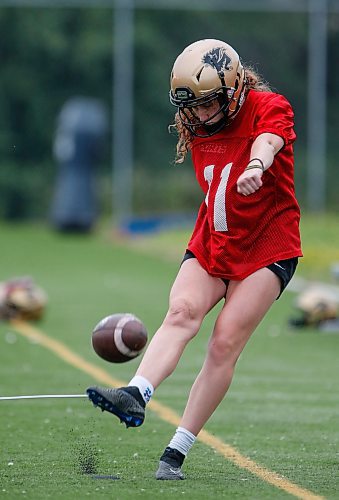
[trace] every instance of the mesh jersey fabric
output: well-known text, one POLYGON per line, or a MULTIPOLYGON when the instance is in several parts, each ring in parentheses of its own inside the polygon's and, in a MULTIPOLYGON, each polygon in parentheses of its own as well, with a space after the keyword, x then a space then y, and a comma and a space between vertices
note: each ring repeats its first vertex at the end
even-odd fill
POLYGON ((205 196, 199 210, 194 230, 187 248, 193 252, 204 269, 213 276, 237 280, 243 279, 257 270, 276 261, 302 256, 299 229, 300 212, 294 189, 294 174, 293 143, 296 137, 293 127, 294 114, 290 104, 283 96, 275 93, 251 90, 235 120, 216 135, 206 138, 194 138, 191 153, 197 179, 205 196), (273 133, 283 138, 284 146, 275 157, 272 166, 262 175, 263 186, 253 194, 245 196, 237 192, 236 182, 248 163, 252 144, 257 136, 266 132, 273 133))

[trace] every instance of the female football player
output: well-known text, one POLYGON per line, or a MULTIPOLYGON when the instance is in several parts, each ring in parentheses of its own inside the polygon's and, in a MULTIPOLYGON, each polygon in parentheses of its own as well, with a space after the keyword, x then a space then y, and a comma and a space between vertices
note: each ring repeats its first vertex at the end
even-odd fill
POLYGON ((230 385, 236 363, 249 338, 292 277, 301 253, 299 230, 300 211, 294 194, 293 147, 295 136, 293 128, 293 112, 289 103, 283 96, 273 92, 251 68, 242 65, 238 55, 230 45, 219 40, 204 39, 190 45, 176 58, 171 75, 170 101, 177 109, 174 126, 178 134, 176 163, 183 162, 187 154, 191 155, 197 180, 205 196, 197 217, 195 227, 169 297, 169 308, 163 323, 153 337, 135 375, 127 387, 112 389, 94 387, 88 388, 88 394, 93 403, 114 414, 129 426, 138 426, 143 423, 146 405, 155 390, 174 370, 187 343, 197 334, 205 315, 222 300, 222 308, 217 317, 210 339, 204 364, 193 385, 179 426, 160 459, 160 463, 156 475, 157 479, 177 480, 184 478, 181 467, 199 432, 223 399, 230 385))

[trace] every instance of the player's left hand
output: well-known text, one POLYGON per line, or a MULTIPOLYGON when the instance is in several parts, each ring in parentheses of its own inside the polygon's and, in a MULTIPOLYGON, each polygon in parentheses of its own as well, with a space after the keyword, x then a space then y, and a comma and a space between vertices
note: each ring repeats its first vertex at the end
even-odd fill
POLYGON ((254 168, 249 170, 245 170, 239 177, 237 181, 237 192, 246 196, 251 194, 257 191, 263 184, 261 179, 263 174, 262 170, 259 166, 258 168, 254 168))

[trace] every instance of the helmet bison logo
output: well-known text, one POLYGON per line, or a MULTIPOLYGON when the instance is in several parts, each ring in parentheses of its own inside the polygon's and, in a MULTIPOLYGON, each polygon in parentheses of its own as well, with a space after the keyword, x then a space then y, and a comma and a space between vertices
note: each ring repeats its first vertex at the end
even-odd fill
POLYGON ((209 65, 216 69, 218 73, 222 71, 228 70, 232 69, 230 68, 231 58, 227 54, 225 49, 220 47, 212 49, 203 56, 202 62, 207 65, 209 65))

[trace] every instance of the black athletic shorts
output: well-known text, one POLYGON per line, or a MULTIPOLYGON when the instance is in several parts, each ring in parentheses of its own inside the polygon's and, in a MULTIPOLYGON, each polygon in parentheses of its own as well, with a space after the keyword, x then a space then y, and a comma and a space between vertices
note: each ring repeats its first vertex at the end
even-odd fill
MULTIPOLYGON (((280 293, 277 299, 279 298, 292 278, 295 272, 298 262, 298 258, 296 257, 290 259, 282 260, 275 262, 264 267, 266 267, 279 277, 281 284, 281 288, 280 293)), ((185 254, 182 261, 183 262, 191 258, 196 258, 194 254, 190 250, 186 250, 185 254)), ((228 287, 229 280, 221 278, 228 287)))

